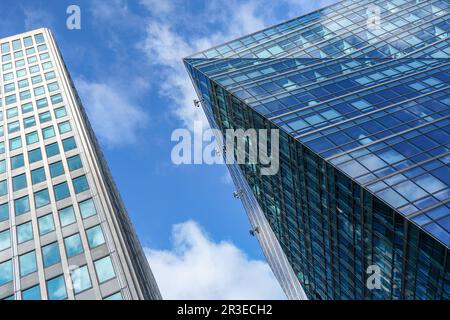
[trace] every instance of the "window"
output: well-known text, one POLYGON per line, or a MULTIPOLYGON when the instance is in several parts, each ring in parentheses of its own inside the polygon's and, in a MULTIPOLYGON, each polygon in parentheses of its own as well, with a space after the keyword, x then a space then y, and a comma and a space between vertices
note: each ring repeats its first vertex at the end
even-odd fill
POLYGON ((5 203, 0 205, 0 222, 3 221, 5 221, 9 219, 9 208, 8 203, 5 203))
POLYGON ((101 259, 94 262, 95 267, 98 279, 100 283, 106 282, 107 281, 115 277, 115 273, 112 264, 111 259, 108 255, 107 257, 101 259))
POLYGON ((22 292, 22 300, 41 300, 40 287, 39 285, 32 287, 23 291, 22 292))
POLYGON ((4 93, 6 93, 11 92, 15 90, 15 83, 10 83, 5 85, 4 86, 4 93))
POLYGON ((55 264, 60 262, 60 256, 58 244, 59 243, 55 242, 53 243, 42 247, 42 251, 43 257, 44 267, 48 267, 55 264))
POLYGON ((37 107, 39 109, 44 108, 48 106, 48 102, 46 98, 41 98, 43 99, 40 99, 36 101, 37 107))
POLYGON ((88 199, 84 201, 79 203, 79 206, 82 218, 84 219, 97 214, 96 209, 94 203, 92 199, 88 199))
POLYGON ((9 228, 8 230, 0 232, 0 252, 7 249, 11 247, 11 234, 9 228))
POLYGON ((7 186, 7 180, 2 180, 4 181, 0 181, 0 196, 2 196, 6 195, 8 191, 7 186))
POLYGON ((39 115, 39 121, 42 123, 44 123, 52 120, 50 112, 45 112, 40 114, 39 115))
POLYGON ((33 64, 38 62, 36 61, 38 61, 36 56, 31 56, 27 58, 28 64, 33 64))
POLYGON ((13 73, 9 72, 11 73, 5 73, 3 76, 4 81, 9 81, 14 79, 14 77, 13 73))
POLYGON ((42 160, 42 156, 40 148, 36 148, 38 149, 30 150, 28 153, 29 160, 30 164, 38 161, 42 160))
POLYGON ((32 171, 31 170, 32 185, 40 183, 46 180, 45 171, 43 167, 36 169, 32 171))
POLYGON ((121 292, 116 292, 118 293, 115 293, 103 299, 106 300, 123 300, 123 298, 121 292))
POLYGON ((6 172, 6 160, 0 160, 0 174, 2 174, 6 172))
POLYGON ((40 71, 39 65, 36 65, 29 67, 29 71, 31 75, 32 74, 36 73, 40 71))
POLYGON ((17 138, 10 139, 9 142, 10 150, 15 150, 22 147, 22 144, 21 137, 15 137, 17 138))
POLYGON ((16 74, 18 78, 19 78, 23 77, 27 75, 27 70, 25 69, 20 69, 22 70, 17 70, 16 74))
POLYGON ((75 234, 64 239, 64 242, 66 250, 67 255, 69 258, 75 256, 84 252, 80 236, 79 234, 75 234))
POLYGON ((74 189, 76 194, 83 192, 89 189, 89 186, 87 181, 86 176, 81 176, 72 180, 74 189))
POLYGON ((29 198, 30 197, 27 196, 14 200, 14 204, 15 212, 16 215, 20 215, 26 213, 30 211, 29 200, 29 198))
POLYGON ((6 53, 10 52, 10 47, 9 43, 5 43, 1 44, 1 51, 2 53, 6 53))
POLYGON ((99 246, 105 243, 105 240, 102 229, 100 225, 97 226, 92 228, 91 228, 86 231, 87 236, 89 245, 90 248, 94 248, 99 246))
POLYGON ((57 143, 52 143, 54 144, 47 145, 45 146, 46 150, 47 157, 49 158, 51 157, 59 154, 59 148, 57 143))
POLYGON ((22 79, 24 80, 20 80, 18 83, 19 88, 21 89, 29 86, 29 84, 28 79, 22 79))
POLYGON ((3 55, 2 58, 2 62, 6 62, 11 60, 11 54, 5 54, 7 55, 3 55))
POLYGON ((50 212, 50 214, 48 214, 39 218, 38 219, 39 233, 41 236, 51 232, 55 230, 53 216, 50 212))
POLYGON ((57 108, 54 110, 55 116, 56 118, 60 118, 66 116, 67 114, 65 107, 59 107, 61 108, 57 108))
POLYGON ((50 127, 43 128, 42 131, 44 139, 48 139, 55 136, 55 132, 53 126, 48 126, 50 127))
POLYGON ((91 288, 92 286, 87 266, 83 266, 74 270, 71 274, 71 278, 75 294, 77 294, 81 292, 91 288))
POLYGON ((20 100, 25 100, 31 98, 31 94, 30 90, 24 90, 26 91, 21 91, 20 94, 19 92, 20 100))
POLYGON ((29 128, 35 126, 36 124, 35 117, 33 116, 26 118, 23 120, 24 124, 25 129, 26 128, 29 128))
POLYGON ((45 88, 43 86, 39 86, 39 87, 34 88, 34 94, 36 97, 42 95, 46 94, 45 93, 45 88))
POLYGON ((8 124, 8 133, 12 133, 16 132, 20 130, 20 126, 19 121, 15 121, 8 124))
POLYGON ((67 298, 67 292, 65 284, 65 279, 63 275, 57 277, 47 281, 47 285, 48 299, 51 300, 63 300, 67 298))
POLYGON ((4 142, 0 142, 0 154, 4 154, 5 153, 5 149, 4 142))
POLYGON ((35 37, 34 35, 36 44, 40 44, 44 42, 45 42, 45 41, 44 37, 42 33, 38 33, 40 34, 36 34, 35 37))
POLYGON ((37 132, 31 132, 26 135, 26 141, 27 145, 29 145, 35 143, 39 141, 39 138, 37 132))
POLYGON ((63 147, 65 152, 69 151, 76 148, 76 146, 75 139, 72 137, 65 139, 61 142, 63 142, 63 147))
POLYGON ((27 36, 29 37, 26 37, 23 39, 25 48, 33 46, 33 40, 31 36, 27 36))
POLYGON ((40 191, 34 193, 35 204, 36 208, 39 208, 44 206, 50 203, 50 199, 49 196, 48 189, 44 189, 40 191))
POLYGON ((81 159, 79 155, 77 155, 67 159, 69 170, 72 171, 82 168, 82 164, 81 159))
POLYGON ((33 111, 33 107, 32 103, 27 103, 25 104, 24 104, 21 106, 22 110, 22 112, 23 114, 33 111))
POLYGON ((36 255, 35 251, 31 251, 31 252, 19 256, 19 260, 20 272, 21 277, 28 275, 37 271, 36 259, 36 255))
POLYGON ((12 281, 13 279, 12 265, 12 261, 10 260, 0 263, 0 286, 1 286, 12 281))
POLYGON ((33 232, 32 225, 31 221, 17 226, 17 240, 19 244, 22 243, 26 242, 33 239, 33 232))
POLYGON ((20 168, 24 166, 24 159, 23 154, 20 154, 13 157, 11 157, 11 166, 12 170, 14 170, 20 168))
POLYGON ((68 187, 67 182, 63 182, 63 183, 56 185, 52 188, 54 188, 55 197, 56 201, 57 201, 70 197, 70 193, 68 187))
MULTIPOLYGON (((50 71, 50 72, 45 73, 45 79, 48 80, 54 79, 56 76, 54 71, 50 71)), ((41 54, 41 59, 43 59, 45 58, 42 58, 43 54, 42 56, 41 54)))
POLYGON ((8 105, 13 104, 17 102, 17 98, 15 94, 14 95, 10 95, 5 97, 5 101, 6 105, 8 105))
POLYGON ((31 78, 32 84, 37 84, 42 82, 42 77, 41 75, 37 75, 32 77, 31 78))
POLYGON ((22 67, 25 66, 25 60, 23 59, 19 59, 21 60, 16 60, 15 64, 16 68, 22 67))
POLYGON ((64 168, 62 162, 63 161, 59 161, 49 165, 51 176, 53 178, 61 175, 64 174, 64 168))
POLYGON ((27 56, 28 55, 30 55, 35 53, 35 49, 33 47, 26 49, 27 56))
POLYGON ((52 96, 51 95, 51 100, 52 104, 56 104, 61 102, 63 101, 62 98, 61 94, 57 94, 52 96))
POLYGON ((13 41, 12 42, 12 46, 14 51, 22 49, 22 45, 20 39, 18 39, 13 41))
POLYGON ((48 91, 51 92, 55 91, 59 89, 59 86, 57 82, 53 82, 53 83, 48 84, 48 91))
POLYGON ((16 107, 12 107, 14 108, 7 109, 6 113, 7 115, 7 119, 9 119, 17 116, 18 114, 18 108, 16 107))
POLYGON ((18 52, 14 52, 14 58, 17 58, 15 59, 20 58, 24 56, 23 54, 23 51, 16 51, 18 52))
POLYGON ((21 174, 12 178, 13 187, 13 191, 17 191, 23 189, 27 187, 26 175, 25 174, 21 174))
POLYGON ((4 66, 2 67, 3 71, 11 70, 12 68, 12 63, 7 63, 2 65, 4 66))
POLYGON ((74 210, 72 206, 61 209, 58 213, 59 213, 59 215, 62 228, 63 227, 71 224, 75 222, 76 220, 74 213, 74 210))
MULTIPOLYGON (((52 64, 49 60, 48 62, 46 62, 42 64, 42 68, 45 70, 52 68, 53 65, 52 64)), ((44 48, 43 46, 39 46, 38 49, 38 51, 46 50, 44 49, 41 50, 41 47, 44 48)))
POLYGON ((58 126, 60 134, 67 133, 65 132, 70 132, 71 130, 71 126, 69 121, 64 122, 60 123, 59 122, 58 126))

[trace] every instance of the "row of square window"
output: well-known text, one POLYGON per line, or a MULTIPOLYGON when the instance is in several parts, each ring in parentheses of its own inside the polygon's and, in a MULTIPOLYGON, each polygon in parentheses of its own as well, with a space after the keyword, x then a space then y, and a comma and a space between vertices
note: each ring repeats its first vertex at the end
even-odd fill
MULTIPOLYGON (((37 130, 29 133, 25 135, 25 139, 28 146, 39 141, 37 130)), ((47 126, 49 127, 42 128, 42 134, 45 140, 51 138, 55 136, 55 131, 53 125, 47 126)), ((71 131, 72 129, 69 121, 66 121, 58 123, 59 134, 63 134, 71 131)), ((11 134, 20 131, 20 126, 19 121, 15 121, 8 124, 8 133, 11 134)), ((14 150, 18 147, 21 147, 21 143, 17 143, 15 142, 18 138, 21 142, 20 138, 21 137, 17 137, 9 140, 9 144, 10 150, 14 150)), ((51 119, 50 112, 45 112, 47 113, 40 114, 44 117, 50 117, 44 121, 50 121, 51 119)), ((0 137, 4 136, 4 131, 3 126, 0 126, 0 137)), ((31 123, 27 123, 27 125, 31 126, 31 123)), ((33 125, 35 125, 35 121, 33 125)))
MULTIPOLYGON (((34 115, 23 119, 23 123, 24 129, 27 129, 35 126, 37 122, 34 115)), ((43 124, 52 120, 52 117, 50 111, 45 111, 47 112, 40 113, 38 116, 40 123, 43 124)), ((8 123, 8 133, 12 133, 20 130, 20 126, 19 121, 16 121, 8 123)), ((68 115, 64 106, 56 109, 54 111, 55 116, 57 119, 68 115)), ((15 107, 7 110, 7 114, 8 118, 10 118, 18 116, 18 111, 17 107, 15 107)), ((0 137, 4 135, 4 130, 3 126, 0 126, 0 137)), ((60 129, 66 130, 67 129, 62 128, 60 129)), ((31 107, 32 109, 32 104, 31 107)))
MULTIPOLYGON (((12 94, 14 95, 9 95, 5 97, 5 100, 7 105, 13 103, 18 100, 16 94, 12 94)), ((30 72, 30 75, 33 74, 40 72, 39 64, 29 68, 30 72)), ((53 66, 51 62, 50 61, 43 64, 43 70, 45 71, 51 69, 53 66)), ((29 94, 30 93, 26 94, 22 92, 19 95, 20 99, 24 100, 28 97, 29 99, 29 94)), ((20 74, 23 76, 27 75, 26 74, 26 69, 22 69, 17 72, 18 76, 20 74)), ((11 91, 12 91, 12 88, 6 88, 11 91)), ((24 92, 28 91, 29 93, 29 90, 24 91, 24 92)))
MULTIPOLYGON (((5 54, 11 52, 11 47, 13 51, 20 50, 23 48, 28 48, 33 46, 34 45, 32 36, 27 36, 22 39, 18 39, 14 40, 11 42, 5 42, 0 45, 0 49, 2 54, 5 54)), ((41 33, 34 35, 34 40, 37 46, 38 45, 44 43, 45 41, 44 35, 41 33)))
MULTIPOLYGON (((27 78, 23 78, 25 79, 18 80, 17 83, 19 89, 21 89, 25 88, 29 86, 29 82, 27 78)), ((31 76, 31 83, 34 84, 38 84, 42 82, 43 80, 42 75, 38 74, 40 75, 31 76)), ((4 85, 4 92, 7 93, 15 90, 15 82, 11 83, 9 83, 4 85)), ((14 75, 11 71, 10 73, 4 73, 3 78, 4 82, 14 81, 14 75)), ((48 81, 53 79, 57 76, 56 75, 54 71, 51 71, 44 73, 44 78, 48 81)), ((26 76, 26 69, 21 69, 16 72, 19 78, 20 77, 26 76)))
MULTIPOLYGON (((18 107, 13 107, 6 110, 7 119, 11 119, 19 116, 19 111, 18 107)), ((21 111, 23 116, 27 115, 26 114, 34 111, 33 105, 32 101, 21 106, 21 111)), ((60 107, 54 108, 54 114, 56 119, 66 116, 67 114, 66 110, 64 106, 60 107)), ((31 117, 24 118, 24 127, 27 128, 31 127, 35 125, 35 121, 34 116, 29 116, 31 117)), ((39 114, 40 123, 46 122, 51 120, 51 116, 48 112, 39 114)), ((47 99, 41 99, 36 102, 38 110, 44 108, 48 106, 48 102, 47 99)), ((3 120, 3 113, 4 112, 0 111, 0 122, 4 121, 3 120)), ((62 101, 61 99, 58 103, 62 101)))
MULTIPOLYGON (((51 203, 48 188, 47 188, 34 192, 34 200, 35 208, 40 208, 45 206, 51 203)), ((29 195, 25 196, 14 200, 14 210, 16 215, 21 215, 26 213, 30 211, 30 206, 29 195)), ((53 186, 56 201, 62 200, 70 197, 70 192, 66 181, 57 185, 53 186)), ((83 175, 76 178, 72 179, 72 183, 76 194, 89 190, 89 185, 86 177, 87 176, 83 175)), ((8 203, 0 204, 0 221, 8 220, 9 216, 9 209, 8 203)), ((26 184, 26 179, 20 181, 21 184, 26 184)))
MULTIPOLYGON (((65 238, 66 252, 69 258, 84 252, 79 234, 75 234, 65 238)), ((33 232, 32 222, 29 221, 16 227, 17 242, 19 245, 34 239, 33 232)), ((105 243, 104 237, 100 225, 87 229, 86 231, 89 245, 91 249, 99 246, 105 243)), ((43 216, 38 219, 39 235, 42 236, 54 231, 55 231, 55 226, 52 213, 43 216)), ((76 223, 76 219, 73 206, 70 206, 58 211, 59 219, 62 228, 63 227, 76 223)), ((83 220, 96 214, 96 211, 92 199, 89 199, 79 203, 79 207, 83 220)), ((8 229, 0 232, 0 252, 11 247, 11 231, 8 229)), ((52 258, 47 259, 44 251, 44 266, 47 267, 51 265, 52 258)), ((57 246, 56 242, 44 247, 45 248, 55 245, 57 246)), ((21 273, 21 276, 24 276, 30 273, 21 273)), ((23 266, 24 270, 28 266, 23 266)))
MULTIPOLYGON (((52 232, 55 231, 55 226, 52 212, 38 218, 39 235, 43 236, 52 232)), ((58 210, 59 221, 62 228, 73 224, 77 222, 73 205, 65 208, 58 210)), ((33 239, 33 232, 31 222, 30 221, 17 226, 17 243, 21 244, 33 239)), ((90 197, 89 199, 81 201, 78 205, 82 219, 86 219, 98 214, 93 201, 90 197)), ((0 233, 0 252, 10 247, 10 239, 9 230, 5 230, 0 233)), ((2 213, 4 209, 2 205, 2 213)))
MULTIPOLYGON (((39 62, 36 56, 31 56, 26 59, 28 60, 22 59, 16 60, 13 64, 12 60, 11 62, 7 62, 2 64, 2 69, 3 73, 10 71, 15 67, 15 69, 23 68, 26 70, 25 65, 26 67, 26 62, 28 62, 28 69, 31 75, 40 71, 39 62)), ((44 61, 50 59, 50 56, 47 51, 43 53, 39 54, 41 61, 40 66, 41 64, 43 71, 52 67, 52 65, 51 61, 44 61)))
MULTIPOLYGON (((39 139, 37 131, 34 131, 25 135, 25 139, 28 146, 39 141, 39 139)), ((55 131, 53 125, 51 125, 42 129, 42 134, 45 140, 51 138, 55 136, 55 131)), ((72 131, 71 126, 69 121, 65 121, 58 124, 59 133, 62 134, 72 131)), ((8 133, 10 134, 15 132, 20 131, 20 125, 18 120, 9 124, 8 125, 8 133)), ((21 143, 15 143, 16 139, 21 137, 17 137, 9 140, 10 150, 14 150, 18 147, 21 147, 21 143)), ((4 134, 2 125, 0 127, 0 138, 4 134)))
MULTIPOLYGON (((78 294, 92 288, 92 283, 87 264, 71 271, 70 276, 71 284, 75 294, 78 294)), ((49 300, 64 300, 68 298, 65 275, 61 275, 46 281, 47 292, 49 300)), ((110 280, 116 277, 113 265, 109 255, 98 260, 94 261, 94 265, 97 277, 100 284, 110 280)), ((9 279, 8 283, 12 281, 12 260, 0 264, 0 271, 2 275, 0 273, 0 281, 5 281, 9 279)), ((41 298, 39 285, 38 285, 22 291, 22 300, 40 300, 41 298)), ((120 292, 115 294, 104 299, 122 299, 120 292)), ((30 260, 34 258, 31 256, 30 260)), ((6 299, 12 299, 12 297, 6 299)))
MULTIPOLYGON (((36 99, 36 103, 37 109, 44 108, 48 106, 49 105, 48 102, 47 98, 42 98, 37 100, 36 99)), ((62 96, 59 92, 58 94, 57 94, 50 96, 50 98, 52 105, 59 103, 63 101, 62 96)), ((25 106, 31 106, 31 111, 32 109, 32 102, 22 105, 22 109, 25 106)), ((12 101, 6 101, 6 105, 12 104, 16 102, 18 101, 10 102, 12 101)), ((0 106, 1 108, 1 104, 0 106)))
MULTIPOLYGON (((41 85, 42 86, 33 87, 33 92, 35 97, 38 97, 46 94, 45 86, 41 85)), ((31 90, 27 89, 28 90, 21 91, 19 94, 19 100, 21 101, 32 98, 31 97, 31 90)), ((59 85, 57 81, 50 83, 47 84, 47 91, 50 93, 54 92, 58 90, 59 90, 59 85)), ((14 83, 10 83, 10 84, 4 86, 6 91, 7 89, 9 93, 10 92, 15 90, 14 88, 15 84, 14 83)), ((7 104, 11 104, 11 101, 15 99, 10 95, 5 98, 5 102, 7 102, 7 104)), ((23 80, 27 81, 27 78, 23 80)), ((15 98, 16 100, 17 102, 17 98, 15 98)))
MULTIPOLYGON (((29 165, 36 162, 42 160, 42 155, 41 148, 39 148, 28 151, 29 165)), ((56 142, 45 146, 47 158, 50 158, 60 153, 57 141, 56 142)), ((67 152, 76 148, 76 143, 73 137, 72 137, 62 140, 63 148, 65 152, 67 152)), ((0 174, 5 173, 6 171, 6 159, 0 161, 0 174)), ((17 160, 20 164, 20 154, 18 158, 12 157, 12 159, 17 160)), ((14 165, 19 165, 18 163, 14 165)))
MULTIPOLYGON (((13 192, 27 188, 27 182, 25 173, 17 175, 12 178, 13 192)), ((31 180, 33 185, 46 181, 46 177, 44 167, 40 167, 31 171, 31 180)), ((64 168, 62 161, 59 161, 49 164, 51 179, 62 175, 65 173, 64 168)), ((82 168, 82 164, 81 159, 79 155, 76 155, 67 159, 68 166, 70 171, 78 170, 78 169, 82 168)), ((64 187, 59 185, 54 187, 55 195, 57 201, 65 198, 66 194, 69 190, 64 187)), ((16 169, 24 166, 24 160, 22 154, 12 158, 11 161, 12 168, 16 169)), ((0 181, 0 196, 4 196, 8 193, 7 180, 2 180, 4 181, 0 181)))
MULTIPOLYGON (((12 151, 18 149, 22 147, 22 140, 21 136, 9 139, 9 150, 12 151)), ((40 140, 39 139, 37 131, 35 131, 25 135, 26 144, 29 145, 36 143, 40 140)), ((53 125, 42 129, 42 133, 45 140, 50 138, 55 137, 55 133, 53 125)), ((69 121, 65 121, 58 124, 60 135, 71 131, 71 126, 69 121)), ((10 127, 14 130, 8 133, 19 131, 20 128, 18 122, 17 123, 13 123, 14 127, 10 127)), ((0 154, 3 154, 5 151, 5 147, 4 142, 0 142, 0 154)))
MULTIPOLYGON (((16 51, 18 52, 14 52, 14 58, 16 66, 17 67, 23 66, 22 62, 20 62, 20 60, 24 60, 24 56, 23 51, 16 51), (16 64, 19 63, 19 65, 16 64)), ((33 56, 28 56, 26 60, 27 60, 28 64, 33 64, 38 62, 38 60, 37 55, 31 55, 33 56)), ((39 53, 39 58, 41 62, 50 58, 49 52, 39 53)), ((6 54, 2 56, 2 63, 11 62, 12 58, 11 54, 6 54)))

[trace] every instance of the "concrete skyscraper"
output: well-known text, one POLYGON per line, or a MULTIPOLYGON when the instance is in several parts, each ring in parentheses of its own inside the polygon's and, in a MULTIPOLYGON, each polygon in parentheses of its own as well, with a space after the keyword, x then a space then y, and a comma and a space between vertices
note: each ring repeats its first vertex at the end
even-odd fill
POLYGON ((289 298, 332 299, 450 299, 450 168, 450 86, 450 0, 346 0, 333 5, 188 57, 184 61, 211 126, 224 132, 228 129, 280 129, 280 171, 274 175, 260 175, 261 165, 248 164, 228 165, 257 237, 276 276, 289 298))
POLYGON ((147 261, 108 168, 52 34, 48 29, 39 29, 30 32, 6 38, 0 40, 1 67, 0 72, 0 241, 0 299, 160 299, 160 294, 147 261))

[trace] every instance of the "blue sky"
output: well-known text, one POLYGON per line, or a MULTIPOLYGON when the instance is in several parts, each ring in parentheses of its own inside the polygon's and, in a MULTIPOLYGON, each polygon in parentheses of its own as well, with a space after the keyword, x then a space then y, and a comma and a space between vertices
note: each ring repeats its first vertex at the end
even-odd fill
POLYGON ((269 1, 248 0, 244 1, 228 0, 164 0, 92 0, 88 1, 44 0, 2 0, 0 4, 0 12, 8 12, 0 22, 0 38, 40 27, 49 27, 55 36, 84 104, 142 244, 147 250, 150 262, 165 297, 174 298, 238 298, 243 297, 284 298, 264 261, 263 255, 255 238, 249 236, 249 223, 241 203, 231 196, 234 189, 224 166, 192 165, 176 166, 171 163, 170 153, 174 144, 170 139, 172 131, 178 128, 191 127, 194 120, 203 118, 200 109, 193 107, 194 92, 181 61, 182 57, 327 5, 336 1, 289 0, 269 1), (76 3, 81 9, 81 30, 67 30, 66 25, 66 7, 76 3), (186 283, 183 287, 174 287, 171 280, 178 277, 186 283), (199 284, 196 277, 205 273, 211 276, 199 284), (241 275, 228 277, 233 271, 241 275), (215 269, 215 274, 207 273, 215 269), (191 284, 186 278, 193 279, 191 284), (199 289, 192 290, 193 285, 199 289))

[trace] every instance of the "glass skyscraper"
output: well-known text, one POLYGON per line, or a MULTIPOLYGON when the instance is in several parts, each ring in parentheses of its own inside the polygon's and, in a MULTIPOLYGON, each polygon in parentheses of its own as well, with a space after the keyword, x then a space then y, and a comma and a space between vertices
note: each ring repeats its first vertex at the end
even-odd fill
POLYGON ((52 35, 46 28, 29 32, 0 40, 1 67, 0 74, 0 291, 0 299, 55 299, 160 299, 160 294, 142 249, 137 238, 65 65, 52 35))
POLYGON ((449 167, 450 157, 450 0, 346 0, 325 8, 188 57, 184 61, 211 126, 220 129, 280 129, 280 171, 275 175, 260 175, 260 164, 229 164, 230 170, 259 241, 277 278, 290 298, 327 299, 450 299, 450 171, 449 167), (372 275, 377 275, 381 285, 374 287, 368 286, 372 275))

